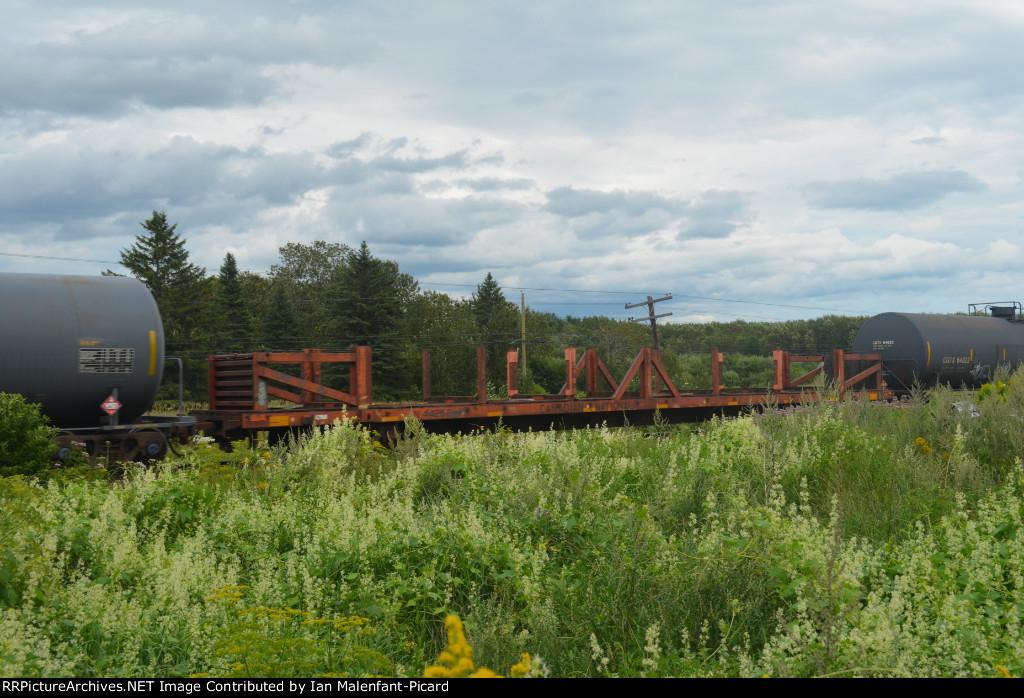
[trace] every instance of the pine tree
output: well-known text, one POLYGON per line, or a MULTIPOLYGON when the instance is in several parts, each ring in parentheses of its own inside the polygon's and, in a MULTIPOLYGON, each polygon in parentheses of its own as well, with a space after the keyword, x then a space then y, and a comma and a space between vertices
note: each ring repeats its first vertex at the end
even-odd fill
POLYGON ((263 321, 264 333, 262 344, 269 350, 274 351, 305 348, 296 345, 299 333, 298 319, 282 283, 275 283, 269 309, 263 321))
MULTIPOLYGON (((153 295, 159 309, 164 329, 167 356, 179 356, 185 358, 187 386, 191 395, 204 393, 207 373, 203 360, 210 349, 211 328, 211 296, 204 269, 189 262, 189 255, 185 246, 186 240, 176 233, 177 224, 168 225, 166 213, 154 211, 152 217, 141 224, 146 232, 137 236, 134 244, 128 249, 121 251, 121 264, 130 274, 144 283, 153 295)), ((177 380, 177 370, 165 377, 174 379, 164 381, 164 385, 173 387, 177 380)), ((105 274, 110 275, 115 273, 108 270, 105 274)))
POLYGON ((400 335, 408 303, 419 287, 409 274, 400 273, 397 263, 373 257, 365 240, 358 249, 349 255, 346 266, 340 275, 335 294, 333 335, 335 347, 344 348, 355 345, 370 345, 374 350, 373 359, 375 392, 392 396, 409 391, 414 381, 408 373, 401 352, 407 345, 400 335))
POLYGON ((236 261, 232 253, 228 252, 220 269, 218 300, 218 351, 241 352, 252 349, 253 337, 252 321, 244 299, 236 261))
POLYGON ((477 292, 473 294, 472 304, 474 316, 478 329, 483 331, 490 327, 494 322, 505 310, 507 303, 500 286, 489 271, 483 282, 477 286, 477 292))
POLYGON ((168 226, 166 212, 153 211, 152 218, 140 224, 148 233, 138 235, 130 249, 121 251, 121 264, 136 278, 145 284, 159 305, 166 301, 169 296, 177 296, 184 290, 196 286, 205 277, 205 270, 187 261, 189 254, 185 247, 186 240, 176 234, 177 224, 168 226))
POLYGON ((499 285, 489 271, 484 280, 477 288, 477 292, 473 294, 471 305, 478 332, 478 340, 486 346, 488 380, 496 384, 506 383, 505 353, 513 347, 518 337, 515 331, 515 309, 505 298, 499 285))

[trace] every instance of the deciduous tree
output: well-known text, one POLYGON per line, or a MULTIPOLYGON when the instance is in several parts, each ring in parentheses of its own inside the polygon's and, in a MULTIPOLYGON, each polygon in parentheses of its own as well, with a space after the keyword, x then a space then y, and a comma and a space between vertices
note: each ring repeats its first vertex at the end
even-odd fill
POLYGON ((332 298, 352 250, 348 245, 317 240, 310 244, 289 242, 279 249, 281 263, 271 266, 271 277, 277 283, 283 284, 296 314, 302 339, 299 343, 307 347, 325 347, 329 342, 334 324, 331 314, 334 306, 332 298))

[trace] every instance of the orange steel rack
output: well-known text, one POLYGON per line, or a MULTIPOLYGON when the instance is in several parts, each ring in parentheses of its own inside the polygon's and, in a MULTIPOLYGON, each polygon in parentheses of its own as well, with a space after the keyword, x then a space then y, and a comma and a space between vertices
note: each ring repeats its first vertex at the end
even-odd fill
POLYGON ((773 351, 774 377, 772 389, 723 387, 723 354, 714 348, 711 353, 712 389, 698 391, 677 389, 661 362, 660 353, 643 347, 625 374, 617 381, 594 350, 585 350, 578 359, 576 348, 565 348, 566 379, 558 393, 538 395, 518 392, 518 353, 510 350, 506 357, 508 400, 487 400, 484 347, 477 347, 477 390, 475 395, 434 397, 431 393, 431 350, 423 350, 422 401, 398 404, 372 403, 372 348, 360 345, 346 352, 302 351, 215 355, 209 357, 209 409, 193 411, 199 429, 223 443, 266 429, 274 442, 292 430, 331 423, 338 419, 361 422, 383 433, 396 430, 408 416, 420 421, 429 431, 448 432, 469 431, 499 423, 515 428, 565 428, 606 423, 612 425, 652 423, 656 413, 667 422, 701 421, 715 414, 738 414, 741 410, 769 405, 787 405, 818 400, 818 390, 806 384, 824 371, 840 395, 856 390, 872 400, 891 396, 882 379, 881 355, 832 352, 830 370, 825 371, 826 356, 797 356, 781 350, 773 351), (341 371, 344 390, 322 384, 324 365, 347 367, 341 371), (793 364, 816 364, 812 370, 793 378, 793 364), (271 406, 272 399, 289 403, 287 407, 271 406), (299 367, 288 372, 279 369, 289 366, 299 367))

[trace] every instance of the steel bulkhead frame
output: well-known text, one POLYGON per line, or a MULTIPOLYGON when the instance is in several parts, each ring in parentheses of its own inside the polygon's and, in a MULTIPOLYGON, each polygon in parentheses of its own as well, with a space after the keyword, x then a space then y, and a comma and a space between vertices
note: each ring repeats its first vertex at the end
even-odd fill
MULTIPOLYGON (((430 351, 423 352, 424 402, 396 405, 372 404, 372 355, 370 347, 357 347, 346 353, 331 353, 314 350, 211 357, 211 410, 199 414, 204 424, 214 423, 219 430, 306 426, 331 423, 341 418, 370 423, 398 422, 411 415, 422 422, 476 420, 510 417, 590 415, 598 422, 602 414, 728 408, 794 403, 817 399, 816 393, 800 386, 822 370, 821 365, 794 380, 789 377, 791 363, 823 360, 820 356, 790 356, 788 352, 774 351, 774 374, 772 390, 743 388, 726 390, 722 384, 723 354, 716 349, 712 351, 712 391, 678 391, 658 357, 650 348, 642 348, 621 381, 615 381, 594 350, 587 350, 577 363, 574 347, 565 350, 567 381, 556 395, 520 395, 512 380, 509 400, 486 400, 485 354, 481 346, 477 356, 478 379, 476 396, 442 398, 430 396, 430 351), (219 377, 213 363, 220 361, 223 367, 239 368, 237 361, 249 359, 254 390, 259 377, 277 381, 310 395, 336 399, 340 404, 308 404, 293 408, 258 408, 255 398, 245 409, 223 409, 225 401, 216 399, 219 377), (319 375, 319 363, 350 363, 350 394, 268 368, 270 363, 300 363, 309 367, 305 375, 319 375), (576 398, 576 382, 586 372, 586 397, 576 398), (599 373, 613 390, 600 396, 596 392, 599 373), (626 394, 630 381, 639 377, 639 393, 626 394), (651 391, 654 377, 663 383, 668 393, 651 391)), ((874 376, 876 389, 883 392, 880 355, 836 352, 837 384, 842 391, 874 376), (846 360, 869 361, 872 365, 848 380, 844 378, 846 360)), ((299 395, 268 385, 267 393, 296 402, 299 395)), ((506 358, 508 377, 517 369, 518 354, 508 351, 506 358)))

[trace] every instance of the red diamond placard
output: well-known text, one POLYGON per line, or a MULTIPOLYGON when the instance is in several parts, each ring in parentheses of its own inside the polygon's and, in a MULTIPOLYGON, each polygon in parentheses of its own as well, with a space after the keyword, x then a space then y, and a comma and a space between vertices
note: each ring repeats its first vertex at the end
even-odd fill
POLYGON ((123 406, 111 395, 101 404, 101 408, 109 415, 113 415, 123 406))

